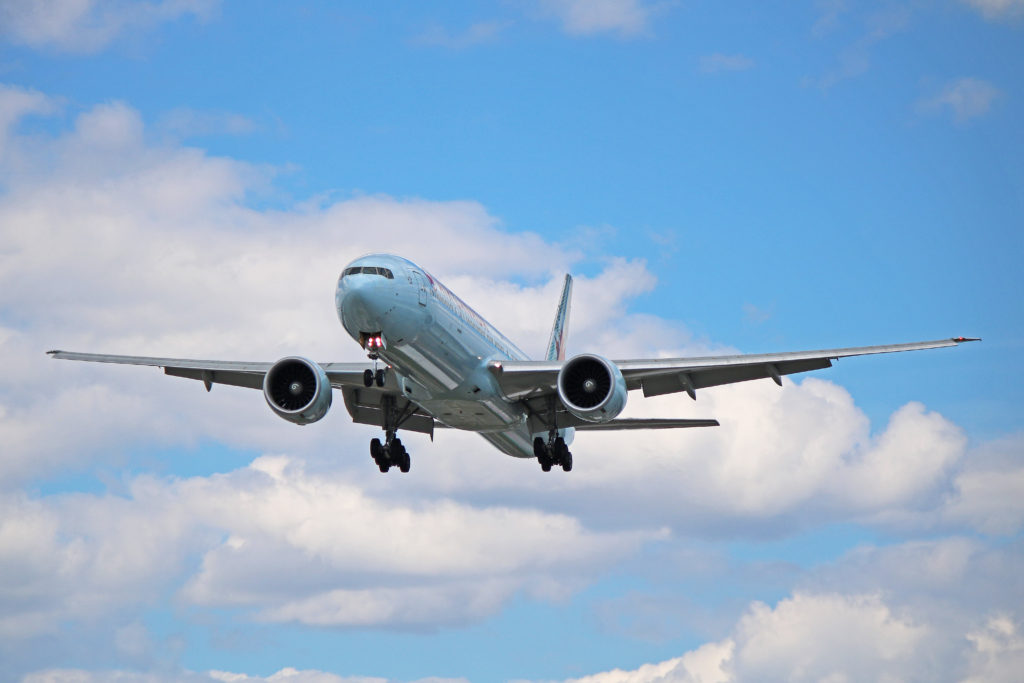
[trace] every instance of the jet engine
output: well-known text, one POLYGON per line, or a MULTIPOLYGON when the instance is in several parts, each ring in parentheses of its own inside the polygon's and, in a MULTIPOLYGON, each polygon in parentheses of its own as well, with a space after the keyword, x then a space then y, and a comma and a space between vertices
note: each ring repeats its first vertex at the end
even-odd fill
POLYGON ((564 364, 558 375, 557 382, 558 393, 562 402, 571 413, 582 420, 593 422, 605 422, 615 418, 624 409, 627 398, 627 388, 620 370, 614 363, 600 356, 589 354, 582 354, 574 357, 564 364))
POLYGON ((301 357, 286 357, 276 362, 265 375, 263 387, 264 395, 268 404, 277 415, 291 422, 301 425, 313 423, 324 417, 331 405, 332 399, 332 390, 325 372, 318 364, 301 357))

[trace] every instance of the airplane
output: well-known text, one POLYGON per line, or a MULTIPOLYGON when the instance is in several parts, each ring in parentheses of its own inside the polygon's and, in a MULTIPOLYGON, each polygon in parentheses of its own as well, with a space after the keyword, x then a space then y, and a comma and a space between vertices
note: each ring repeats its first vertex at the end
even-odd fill
POLYGON ((161 367, 166 375, 202 380, 208 393, 214 383, 260 389, 273 413, 300 426, 316 422, 328 413, 334 389, 339 389, 352 421, 382 427, 385 439, 372 438, 369 453, 382 473, 394 466, 408 473, 411 459, 398 434, 399 429, 433 435, 436 427, 475 431, 503 453, 516 457, 536 459, 545 473, 557 465, 567 472, 574 466, 570 445, 576 430, 669 429, 719 426, 715 419, 620 419, 629 391, 640 390, 645 397, 684 392, 695 400, 697 390, 730 383, 769 378, 782 387, 781 376, 831 367, 833 360, 852 356, 950 347, 979 339, 959 337, 930 341, 816 351, 652 359, 610 360, 594 353, 582 353, 566 359, 566 345, 573 278, 566 274, 544 360, 532 360, 428 271, 403 257, 373 253, 354 260, 343 269, 335 290, 335 310, 344 329, 366 351, 373 368, 363 363, 318 363, 301 356, 288 356, 274 362, 215 361, 48 351, 52 358, 161 367))

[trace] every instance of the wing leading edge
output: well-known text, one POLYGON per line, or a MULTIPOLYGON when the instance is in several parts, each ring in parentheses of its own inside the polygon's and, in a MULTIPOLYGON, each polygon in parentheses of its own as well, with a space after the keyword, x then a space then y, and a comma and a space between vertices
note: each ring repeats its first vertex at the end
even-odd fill
MULTIPOLYGON (((697 389, 757 379, 770 378, 781 385, 781 376, 830 367, 833 360, 855 356, 952 347, 965 342, 980 341, 975 338, 956 337, 930 341, 834 349, 766 354, 745 354, 683 358, 625 360, 612 361, 619 367, 629 390, 641 389, 645 396, 656 396, 670 393, 685 392, 695 399, 697 389)), ((563 362, 555 361, 504 361, 490 366, 505 396, 511 399, 529 399, 556 391, 557 376, 563 362)))
MULTIPOLYGON (((167 375, 199 380, 210 390, 214 383, 262 390, 264 377, 274 364, 270 362, 221 361, 83 353, 55 350, 46 352, 52 357, 58 359, 144 366, 161 367, 167 375)), ((404 430, 433 434, 434 422, 433 417, 402 397, 390 373, 385 387, 368 389, 363 384, 364 363, 317 363, 325 372, 332 387, 341 389, 346 407, 354 422, 379 426, 382 424, 382 397, 388 394, 405 402, 408 413, 401 426, 404 430)))

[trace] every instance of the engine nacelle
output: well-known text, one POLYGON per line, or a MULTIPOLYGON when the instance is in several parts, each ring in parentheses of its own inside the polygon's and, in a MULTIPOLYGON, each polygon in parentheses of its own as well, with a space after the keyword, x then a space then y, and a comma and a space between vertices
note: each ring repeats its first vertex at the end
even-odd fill
POLYGON ((614 363, 600 356, 589 354, 582 354, 574 357, 565 363, 559 373, 557 381, 558 394, 562 402, 572 414, 583 420, 591 422, 606 422, 615 418, 624 409, 627 398, 627 388, 620 370, 614 363))
POLYGON ((265 375, 263 387, 264 396, 268 404, 277 415, 291 422, 302 425, 313 423, 323 418, 330 408, 332 400, 332 390, 325 372, 318 364, 302 357, 286 357, 276 362, 265 375))

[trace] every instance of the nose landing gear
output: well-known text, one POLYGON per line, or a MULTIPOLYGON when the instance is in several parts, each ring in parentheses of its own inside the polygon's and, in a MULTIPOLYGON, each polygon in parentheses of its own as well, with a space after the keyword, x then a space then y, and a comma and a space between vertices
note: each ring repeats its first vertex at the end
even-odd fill
POLYGON ((361 344, 368 354, 368 356, 373 362, 373 369, 368 369, 364 371, 363 380, 364 386, 369 387, 375 385, 382 388, 386 382, 386 370, 377 367, 377 362, 380 358, 379 353, 381 349, 385 348, 384 338, 380 332, 375 333, 360 333, 360 340, 361 344))
POLYGON ((573 462, 572 455, 562 436, 551 436, 547 442, 541 437, 535 437, 533 446, 535 454, 544 472, 549 472, 554 465, 560 465, 564 472, 572 471, 573 462))
POLYGON ((384 387, 386 382, 386 369, 382 368, 374 369, 365 369, 363 376, 363 382, 365 387, 372 387, 375 383, 377 387, 384 387))

